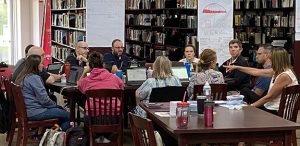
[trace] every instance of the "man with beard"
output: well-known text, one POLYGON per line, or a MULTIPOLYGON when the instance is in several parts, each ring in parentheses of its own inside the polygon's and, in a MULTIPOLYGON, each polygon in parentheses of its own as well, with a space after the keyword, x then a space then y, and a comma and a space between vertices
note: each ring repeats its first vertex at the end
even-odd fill
POLYGON ((116 39, 112 41, 112 52, 110 53, 106 53, 104 56, 104 61, 106 68, 112 68, 111 71, 113 73, 117 70, 121 70, 125 73, 128 67, 129 69, 130 65, 130 60, 124 53, 123 55, 124 49, 123 44, 121 40, 120 39, 116 39))

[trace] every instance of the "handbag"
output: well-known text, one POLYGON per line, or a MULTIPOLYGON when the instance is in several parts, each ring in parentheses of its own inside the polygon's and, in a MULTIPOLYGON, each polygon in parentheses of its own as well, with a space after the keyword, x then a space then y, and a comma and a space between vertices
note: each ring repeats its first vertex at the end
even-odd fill
POLYGON ((55 126, 50 129, 46 129, 46 131, 43 135, 43 136, 39 144, 39 146, 65 146, 66 137, 66 133, 60 130, 62 129, 56 124, 55 125, 55 126))

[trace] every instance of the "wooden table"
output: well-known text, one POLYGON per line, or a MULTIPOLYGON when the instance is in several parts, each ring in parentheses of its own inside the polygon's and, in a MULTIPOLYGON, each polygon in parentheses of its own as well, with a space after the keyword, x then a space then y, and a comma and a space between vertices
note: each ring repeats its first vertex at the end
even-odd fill
POLYGON ((277 140, 282 141, 285 146, 291 146, 291 139, 292 131, 300 128, 299 124, 286 120, 251 106, 245 107, 240 110, 230 110, 226 108, 222 107, 216 106, 214 110, 214 126, 211 128, 205 128, 204 123, 203 116, 201 116, 196 113, 191 113, 189 124, 187 129, 178 129, 176 126, 176 118, 170 117, 159 117, 154 112, 162 109, 151 109, 147 108, 144 104, 139 105, 147 112, 149 118, 155 122, 159 126, 163 128, 167 133, 171 135, 178 140, 178 146, 185 146, 189 144, 212 143, 240 142, 249 142, 271 140, 277 140))

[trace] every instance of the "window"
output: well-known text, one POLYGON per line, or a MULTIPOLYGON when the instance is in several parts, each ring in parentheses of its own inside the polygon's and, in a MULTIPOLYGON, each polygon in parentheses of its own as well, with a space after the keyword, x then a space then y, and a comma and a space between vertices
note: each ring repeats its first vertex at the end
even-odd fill
POLYGON ((2 62, 2 61, 7 63, 11 63, 10 57, 11 55, 11 35, 9 20, 10 19, 8 16, 10 11, 8 5, 9 0, 0 0, 0 62, 2 62))

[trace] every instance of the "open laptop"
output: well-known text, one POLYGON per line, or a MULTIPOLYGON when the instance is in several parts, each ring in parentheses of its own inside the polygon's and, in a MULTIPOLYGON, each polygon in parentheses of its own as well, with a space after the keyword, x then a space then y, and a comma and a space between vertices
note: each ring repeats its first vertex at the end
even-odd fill
POLYGON ((69 77, 67 81, 67 83, 56 82, 54 83, 55 85, 64 87, 67 86, 77 86, 77 81, 79 80, 83 73, 83 67, 77 67, 73 66, 70 68, 70 72, 69 77))
POLYGON ((173 61, 172 62, 172 67, 185 67, 184 63, 183 62, 173 61))
POLYGON ((187 67, 183 66, 181 67, 172 67, 172 69, 173 75, 179 77, 180 81, 183 82, 189 82, 189 80, 186 68, 187 67))
POLYGON ((63 65, 62 63, 52 63, 54 64, 49 64, 47 69, 47 73, 48 72, 55 74, 59 74, 59 72, 60 70, 63 65))
POLYGON ((133 68, 131 69, 127 69, 126 74, 127 72, 126 84, 129 85, 140 85, 147 79, 146 74, 146 69, 144 68, 133 68))

